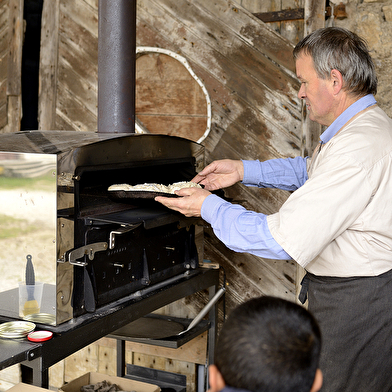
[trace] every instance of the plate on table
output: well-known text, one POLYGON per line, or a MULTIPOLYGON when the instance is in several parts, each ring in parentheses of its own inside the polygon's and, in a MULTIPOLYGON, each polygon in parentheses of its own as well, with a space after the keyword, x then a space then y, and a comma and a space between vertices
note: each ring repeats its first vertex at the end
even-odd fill
POLYGON ((9 339, 21 338, 25 337, 36 328, 35 324, 31 322, 21 321, 13 321, 11 322, 7 322, 0 325, 0 337, 3 338, 11 338, 9 339))

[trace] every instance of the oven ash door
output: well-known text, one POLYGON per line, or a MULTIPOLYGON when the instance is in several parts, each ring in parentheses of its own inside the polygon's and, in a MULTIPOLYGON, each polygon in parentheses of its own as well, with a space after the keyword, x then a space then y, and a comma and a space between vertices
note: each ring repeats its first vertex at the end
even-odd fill
POLYGON ((195 225, 182 227, 176 222, 146 229, 144 223, 139 223, 132 225, 122 225, 103 222, 98 218, 88 219, 90 225, 86 226, 86 246, 104 242, 111 238, 114 240, 113 248, 96 252, 91 261, 86 254, 84 258, 85 264, 81 263, 79 267, 75 267, 74 312, 85 310, 89 312, 95 311, 98 307, 128 295, 133 292, 175 276, 185 271, 198 266, 198 254, 195 242, 195 225))

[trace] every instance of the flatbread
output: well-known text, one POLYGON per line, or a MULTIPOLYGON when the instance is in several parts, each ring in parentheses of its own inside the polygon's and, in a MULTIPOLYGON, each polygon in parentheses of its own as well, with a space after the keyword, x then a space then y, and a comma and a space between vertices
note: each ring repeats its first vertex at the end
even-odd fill
POLYGON ((159 184, 153 183, 147 183, 134 185, 124 184, 116 184, 112 185, 107 189, 110 191, 118 191, 133 192, 137 191, 165 193, 172 194, 177 190, 184 188, 188 188, 192 187, 201 188, 199 184, 193 182, 181 181, 183 182, 178 182, 168 185, 159 184))

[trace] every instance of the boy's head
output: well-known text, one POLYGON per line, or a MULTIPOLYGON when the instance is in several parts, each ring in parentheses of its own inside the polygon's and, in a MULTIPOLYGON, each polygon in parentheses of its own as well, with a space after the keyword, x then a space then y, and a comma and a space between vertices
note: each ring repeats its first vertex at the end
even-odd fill
POLYGON ((294 303, 278 298, 266 296, 249 300, 239 306, 232 312, 223 326, 218 338, 215 354, 215 364, 209 367, 211 392, 219 391, 225 386, 256 392, 302 392, 317 391, 322 385, 322 376, 318 366, 321 347, 321 336, 319 327, 313 316, 304 308, 294 303))

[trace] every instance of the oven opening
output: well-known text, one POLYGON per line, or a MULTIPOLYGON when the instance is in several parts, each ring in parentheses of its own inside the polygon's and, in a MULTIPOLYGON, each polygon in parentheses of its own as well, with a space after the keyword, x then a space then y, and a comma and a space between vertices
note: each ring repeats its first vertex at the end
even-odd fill
POLYGON ((75 205, 77 217, 81 218, 97 214, 108 213, 141 207, 146 205, 149 207, 167 210, 153 200, 119 198, 113 197, 113 192, 108 191, 109 186, 116 184, 125 184, 134 185, 146 183, 156 183, 166 185, 182 181, 189 181, 196 175, 195 166, 195 159, 193 157, 184 159, 168 160, 159 160, 151 162, 132 162, 126 165, 120 164, 104 167, 100 166, 78 168, 74 173, 78 179, 75 183, 75 205))
POLYGON ((196 220, 187 218, 165 207, 151 199, 114 198, 108 189, 111 185, 124 183, 132 185, 147 183, 171 184, 175 182, 191 180, 195 174, 195 164, 193 156, 174 160, 169 159, 150 162, 135 162, 105 166, 82 167, 75 170, 75 209, 74 214, 75 228, 74 237, 75 247, 85 249, 91 246, 101 250, 95 252, 93 259, 89 260, 86 254, 81 261, 81 267, 74 269, 75 284, 74 299, 75 308, 93 311, 98 307, 130 293, 197 267, 199 262, 197 246, 195 240, 195 228, 196 220), (98 248, 106 243, 107 249, 98 248))

